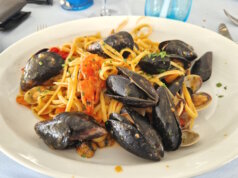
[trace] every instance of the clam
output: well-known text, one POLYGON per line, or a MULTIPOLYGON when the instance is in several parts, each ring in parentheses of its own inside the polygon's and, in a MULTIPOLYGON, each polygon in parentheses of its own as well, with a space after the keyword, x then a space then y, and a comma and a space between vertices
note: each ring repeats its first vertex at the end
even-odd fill
POLYGON ((182 140, 181 147, 186 147, 191 146, 195 144, 199 141, 200 137, 199 134, 191 130, 182 130, 182 140))
POLYGON ((198 75, 190 74, 192 75, 188 75, 184 78, 184 82, 187 88, 188 87, 190 90, 191 88, 192 93, 196 93, 201 87, 203 82, 202 83, 202 78, 198 75))
POLYGON ((211 102, 212 101, 212 97, 207 93, 203 92, 197 92, 199 93, 192 94, 192 100, 195 107, 198 111, 203 109, 207 107, 211 102))

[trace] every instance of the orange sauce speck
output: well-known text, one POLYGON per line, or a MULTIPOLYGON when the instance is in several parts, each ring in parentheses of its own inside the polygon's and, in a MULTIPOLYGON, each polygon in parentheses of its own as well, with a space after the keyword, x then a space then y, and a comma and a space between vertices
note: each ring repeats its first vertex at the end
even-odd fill
POLYGON ((120 166, 115 166, 115 171, 118 173, 123 171, 122 167, 120 166))

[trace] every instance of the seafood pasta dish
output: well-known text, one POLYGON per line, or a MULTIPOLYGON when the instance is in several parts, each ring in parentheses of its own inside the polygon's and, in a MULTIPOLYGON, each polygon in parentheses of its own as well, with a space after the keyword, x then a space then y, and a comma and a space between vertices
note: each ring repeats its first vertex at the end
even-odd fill
POLYGON ((57 46, 45 47, 26 59, 26 65, 22 70, 22 75, 20 81, 20 91, 15 100, 20 104, 32 110, 40 120, 35 126, 35 132, 50 148, 60 150, 74 148, 80 156, 88 158, 93 157, 97 149, 112 145, 116 142, 123 148, 133 154, 142 158, 157 161, 162 160, 165 151, 174 151, 182 147, 192 146, 199 141, 199 134, 193 131, 193 126, 200 110, 206 108, 212 99, 208 93, 199 91, 203 83, 210 78, 212 71, 212 52, 208 51, 204 54, 197 54, 194 48, 181 39, 176 39, 164 41, 149 39, 154 29, 148 24, 140 24, 130 31, 122 30, 127 22, 123 22, 118 28, 112 30, 109 35, 102 37, 99 32, 93 35, 77 37, 70 42, 57 46))

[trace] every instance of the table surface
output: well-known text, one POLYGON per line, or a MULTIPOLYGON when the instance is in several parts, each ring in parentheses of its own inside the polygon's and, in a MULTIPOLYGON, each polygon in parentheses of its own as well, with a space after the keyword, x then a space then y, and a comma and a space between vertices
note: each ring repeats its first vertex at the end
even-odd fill
MULTIPOLYGON (((91 17, 98 16, 101 8, 101 0, 95 0, 93 6, 86 10, 82 11, 66 11, 61 8, 57 0, 55 0, 53 6, 29 4, 25 6, 23 10, 32 12, 31 16, 17 28, 9 32, 0 32, 0 52, 20 39, 38 30, 39 28, 46 27, 72 20, 91 17)), ((195 0, 193 3, 191 13, 187 22, 215 31, 220 23, 225 23, 229 29, 234 41, 238 41, 237 27, 232 24, 225 16, 222 9, 226 9, 238 17, 238 0, 195 0)), ((9 178, 21 177, 28 178, 48 178, 48 177, 24 167, 9 158, 0 151, 0 177, 9 178)), ((110 0, 107 5, 112 9, 118 10, 117 11, 116 15, 144 15, 144 0, 110 0)), ((197 178, 210 178, 214 177, 219 178, 234 178, 238 177, 238 159, 237 159, 218 169, 196 177, 197 178)))

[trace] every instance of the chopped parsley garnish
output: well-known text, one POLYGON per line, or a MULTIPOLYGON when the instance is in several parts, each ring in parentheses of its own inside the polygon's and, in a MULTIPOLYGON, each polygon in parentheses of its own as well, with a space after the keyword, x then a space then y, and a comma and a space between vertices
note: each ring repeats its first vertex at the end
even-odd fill
POLYGON ((218 82, 216 85, 216 87, 219 87, 217 88, 222 87, 222 83, 218 82))
POLYGON ((224 86, 224 89, 227 90, 227 86, 224 86))
POLYGON ((167 56, 167 53, 164 51, 163 51, 159 53, 159 55, 162 59, 163 58, 167 56))
POLYGON ((67 64, 62 64, 62 67, 65 67, 66 65, 67 64))
POLYGON ((43 62, 41 61, 39 61, 39 65, 43 65, 43 62))
POLYGON ((127 62, 127 59, 124 58, 124 60, 123 58, 124 62, 127 62))
POLYGON ((220 98, 224 97, 224 95, 218 95, 219 99, 220 98))

